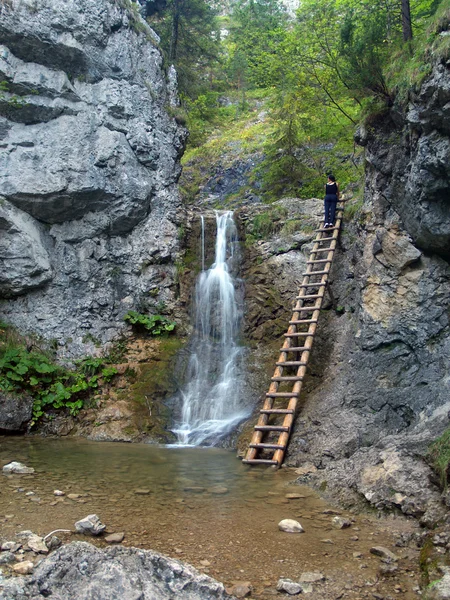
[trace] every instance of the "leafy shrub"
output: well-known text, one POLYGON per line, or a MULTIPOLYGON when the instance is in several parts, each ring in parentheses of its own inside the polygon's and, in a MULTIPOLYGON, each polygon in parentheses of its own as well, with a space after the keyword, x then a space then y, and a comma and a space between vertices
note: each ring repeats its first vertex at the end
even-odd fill
POLYGON ((33 414, 32 425, 36 423, 45 413, 49 409, 67 409, 71 415, 76 415, 83 407, 93 390, 99 386, 100 378, 104 382, 110 381, 117 373, 117 368, 107 364, 108 359, 91 357, 78 361, 76 370, 70 370, 55 363, 52 358, 41 350, 28 350, 23 343, 23 339, 15 330, 4 323, 0 323, 2 338, 0 345, 0 391, 16 394, 27 394, 33 398, 33 414))
POLYGON ((174 330, 176 326, 176 322, 170 321, 168 318, 161 315, 145 315, 132 310, 131 310, 124 316, 124 320, 139 329, 144 329, 154 336, 155 336, 170 332, 174 330))
POLYGON ((427 457, 433 468, 436 471, 440 478, 442 486, 445 490, 450 482, 450 428, 449 428, 431 445, 428 451, 427 457))

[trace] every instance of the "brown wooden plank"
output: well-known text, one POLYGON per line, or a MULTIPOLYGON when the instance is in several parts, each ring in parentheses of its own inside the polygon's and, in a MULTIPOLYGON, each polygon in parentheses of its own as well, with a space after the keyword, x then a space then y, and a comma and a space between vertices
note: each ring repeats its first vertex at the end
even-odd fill
POLYGON ((320 275, 329 274, 329 270, 324 270, 320 271, 314 271, 303 273, 303 276, 305 276, 320 275))
MULTIPOLYGON (((272 377, 271 381, 286 382, 301 381, 305 378, 301 376, 281 376, 279 377, 272 377)), ((303 366, 306 366, 306 362, 305 365, 303 366)))
POLYGON ((309 348, 305 346, 294 346, 287 349, 286 348, 282 348, 281 347, 280 352, 297 352, 310 351, 310 348, 309 348))
POLYGON ((282 432, 288 432, 289 428, 288 427, 280 426, 269 425, 263 426, 255 425, 255 430, 263 432, 275 431, 282 432))
POLYGON ((249 444, 250 447, 253 447, 263 449, 272 449, 275 450, 282 449, 286 448, 277 444, 264 443, 261 443, 259 444, 249 444))
POLYGON ((324 294, 314 294, 310 295, 298 296, 297 295, 296 300, 298 300, 312 299, 323 298, 324 296, 324 294))
POLYGON ((266 397, 275 398, 288 398, 297 397, 299 393, 293 392, 275 392, 271 393, 266 393, 266 397))
POLYGON ((295 337, 312 337, 316 334, 315 333, 301 332, 296 332, 292 333, 288 333, 284 334, 284 337, 290 338, 295 337))
POLYGON ((260 412, 266 414, 272 415, 273 414, 294 414, 294 411, 289 409, 271 409, 267 410, 261 409, 260 412))
POLYGON ((279 464, 278 461, 274 460, 266 459, 248 459, 246 458, 242 460, 243 463, 248 464, 268 464, 273 465, 275 466, 279 464))
POLYGON ((316 323, 319 321, 316 319, 304 319, 302 320, 293 320, 289 321, 289 325, 294 325, 312 323, 316 323))
POLYGON ((286 361, 284 362, 277 362, 276 365, 285 367, 288 366, 306 366, 307 364, 307 363, 299 361, 286 361))

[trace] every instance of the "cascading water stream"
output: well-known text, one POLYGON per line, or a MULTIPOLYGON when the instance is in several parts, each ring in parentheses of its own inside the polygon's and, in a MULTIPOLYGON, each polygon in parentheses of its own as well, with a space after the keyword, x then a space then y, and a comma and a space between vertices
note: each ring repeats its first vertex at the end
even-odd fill
MULTIPOLYGON (((237 343, 240 320, 240 312, 236 298, 236 290, 229 266, 236 257, 237 234, 231 210, 220 215, 216 212, 217 232, 215 250, 215 262, 207 271, 203 269, 197 281, 195 295, 195 313, 193 338, 191 342, 192 351, 190 356, 187 373, 187 385, 181 390, 182 402, 182 411, 180 421, 173 430, 177 435, 179 444, 188 445, 213 445, 247 416, 249 411, 239 404, 240 374, 239 363, 242 356, 242 350, 237 343)), ((202 265, 204 266, 204 221, 202 217, 202 265)))

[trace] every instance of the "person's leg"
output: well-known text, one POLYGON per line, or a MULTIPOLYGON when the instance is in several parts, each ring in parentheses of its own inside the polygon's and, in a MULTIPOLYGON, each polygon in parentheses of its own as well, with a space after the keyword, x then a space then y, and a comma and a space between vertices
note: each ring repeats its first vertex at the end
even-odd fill
POLYGON ((328 222, 334 225, 335 221, 335 217, 336 211, 337 202, 332 201, 334 202, 330 202, 330 206, 329 210, 330 214, 330 218, 328 222))
POLYGON ((324 204, 324 209, 325 213, 324 220, 324 225, 327 225, 329 222, 330 224, 330 208, 331 208, 330 204, 331 204, 329 200, 325 199, 324 204))

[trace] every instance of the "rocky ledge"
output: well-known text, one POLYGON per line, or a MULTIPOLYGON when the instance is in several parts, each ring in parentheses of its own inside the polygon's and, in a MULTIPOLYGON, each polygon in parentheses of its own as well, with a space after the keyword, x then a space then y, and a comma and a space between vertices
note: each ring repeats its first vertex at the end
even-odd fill
POLYGON ((38 566, 32 575, 25 578, 13 578, 0 582, 0 600, 18 600, 46 598, 69 598, 73 600, 81 600, 89 597, 99 600, 131 599, 150 600, 156 598, 163 600, 178 598, 185 600, 224 600, 234 598, 226 593, 222 584, 207 576, 198 572, 192 567, 149 550, 143 550, 135 548, 114 547, 103 550, 84 542, 74 542, 55 551, 38 566))

